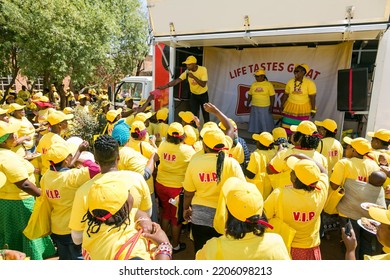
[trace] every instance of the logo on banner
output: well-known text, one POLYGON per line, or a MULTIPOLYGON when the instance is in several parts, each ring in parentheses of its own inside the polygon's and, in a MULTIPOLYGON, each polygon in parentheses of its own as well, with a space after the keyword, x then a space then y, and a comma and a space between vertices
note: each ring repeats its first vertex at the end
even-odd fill
MULTIPOLYGON (((247 85, 239 84, 237 88, 237 96, 236 115, 241 116, 250 114, 250 107, 247 107, 248 103, 248 97, 250 88, 250 84, 249 86, 247 85)), ((275 94, 275 98, 272 110, 273 118, 278 120, 281 116, 282 108, 281 103, 281 99, 284 93, 286 84, 280 82, 270 81, 273 86, 274 86, 275 94)))

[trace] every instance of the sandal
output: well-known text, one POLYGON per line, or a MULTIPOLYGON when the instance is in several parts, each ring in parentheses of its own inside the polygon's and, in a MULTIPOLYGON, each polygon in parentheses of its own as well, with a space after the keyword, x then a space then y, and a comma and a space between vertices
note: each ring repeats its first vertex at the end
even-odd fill
POLYGON ((173 248, 172 250, 173 254, 179 253, 180 252, 186 249, 186 244, 184 243, 179 243, 179 249, 175 249, 173 248))

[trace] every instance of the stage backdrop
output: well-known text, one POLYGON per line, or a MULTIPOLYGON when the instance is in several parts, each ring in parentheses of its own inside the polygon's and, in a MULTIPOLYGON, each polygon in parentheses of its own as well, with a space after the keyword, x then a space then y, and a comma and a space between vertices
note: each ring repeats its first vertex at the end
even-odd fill
POLYGON ((211 47, 204 48, 204 58, 203 65, 207 67, 209 78, 208 82, 210 101, 216 105, 229 117, 239 123, 248 122, 249 118, 249 110, 244 106, 247 101, 250 86, 255 80, 253 73, 260 68, 266 70, 268 80, 274 84, 276 95, 273 112, 275 120, 280 118, 280 101, 283 94, 285 85, 289 79, 293 78, 294 63, 306 63, 310 68, 307 77, 312 79, 317 85, 317 114, 314 120, 321 120, 327 118, 333 118, 339 125, 343 120, 344 113, 337 111, 337 74, 339 69, 346 69, 350 67, 353 43, 349 41, 335 45, 321 46, 310 48, 304 46, 290 47, 248 48, 240 50, 211 47))

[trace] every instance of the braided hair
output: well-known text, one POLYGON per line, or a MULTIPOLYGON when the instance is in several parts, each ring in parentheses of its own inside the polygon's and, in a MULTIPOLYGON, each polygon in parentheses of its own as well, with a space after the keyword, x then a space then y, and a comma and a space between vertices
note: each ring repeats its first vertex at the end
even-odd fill
POLYGON ((294 142, 298 142, 300 139, 300 146, 301 148, 312 149, 316 149, 321 139, 320 137, 316 136, 314 136, 306 135, 300 132, 296 132, 293 136, 293 138, 294 142))
POLYGON ((109 231, 115 228, 118 228, 118 232, 123 223, 125 226, 124 230, 131 222, 129 215, 129 206, 127 202, 126 202, 119 211, 105 221, 98 218, 103 217, 109 213, 108 211, 99 209, 92 210, 92 213, 88 210, 84 216, 82 222, 87 222, 88 227, 86 232, 90 238, 90 234, 98 233, 102 224, 105 224, 109 226, 113 226, 109 231))
POLYGON ((231 236, 235 239, 240 239, 244 238, 247 233, 252 233, 257 236, 263 236, 266 227, 263 225, 258 223, 259 220, 262 220, 268 222, 267 218, 266 217, 264 213, 263 216, 257 215, 255 215, 247 219, 247 222, 244 222, 237 219, 231 214, 229 210, 228 211, 228 217, 226 223, 226 234, 231 236))
POLYGON ((104 164, 108 164, 114 162, 118 156, 119 154, 119 145, 117 140, 111 136, 106 134, 100 136, 95 140, 94 145, 94 154, 96 158, 96 160, 100 165, 104 164))

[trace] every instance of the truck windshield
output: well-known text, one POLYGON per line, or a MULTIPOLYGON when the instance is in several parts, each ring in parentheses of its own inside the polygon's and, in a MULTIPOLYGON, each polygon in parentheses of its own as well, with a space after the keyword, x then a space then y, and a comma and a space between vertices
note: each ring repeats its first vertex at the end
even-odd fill
POLYGON ((130 97, 137 101, 141 99, 142 92, 142 88, 143 84, 139 82, 125 82, 120 85, 119 91, 118 89, 117 92, 115 99, 115 102, 121 102, 125 100, 125 98, 130 97))

